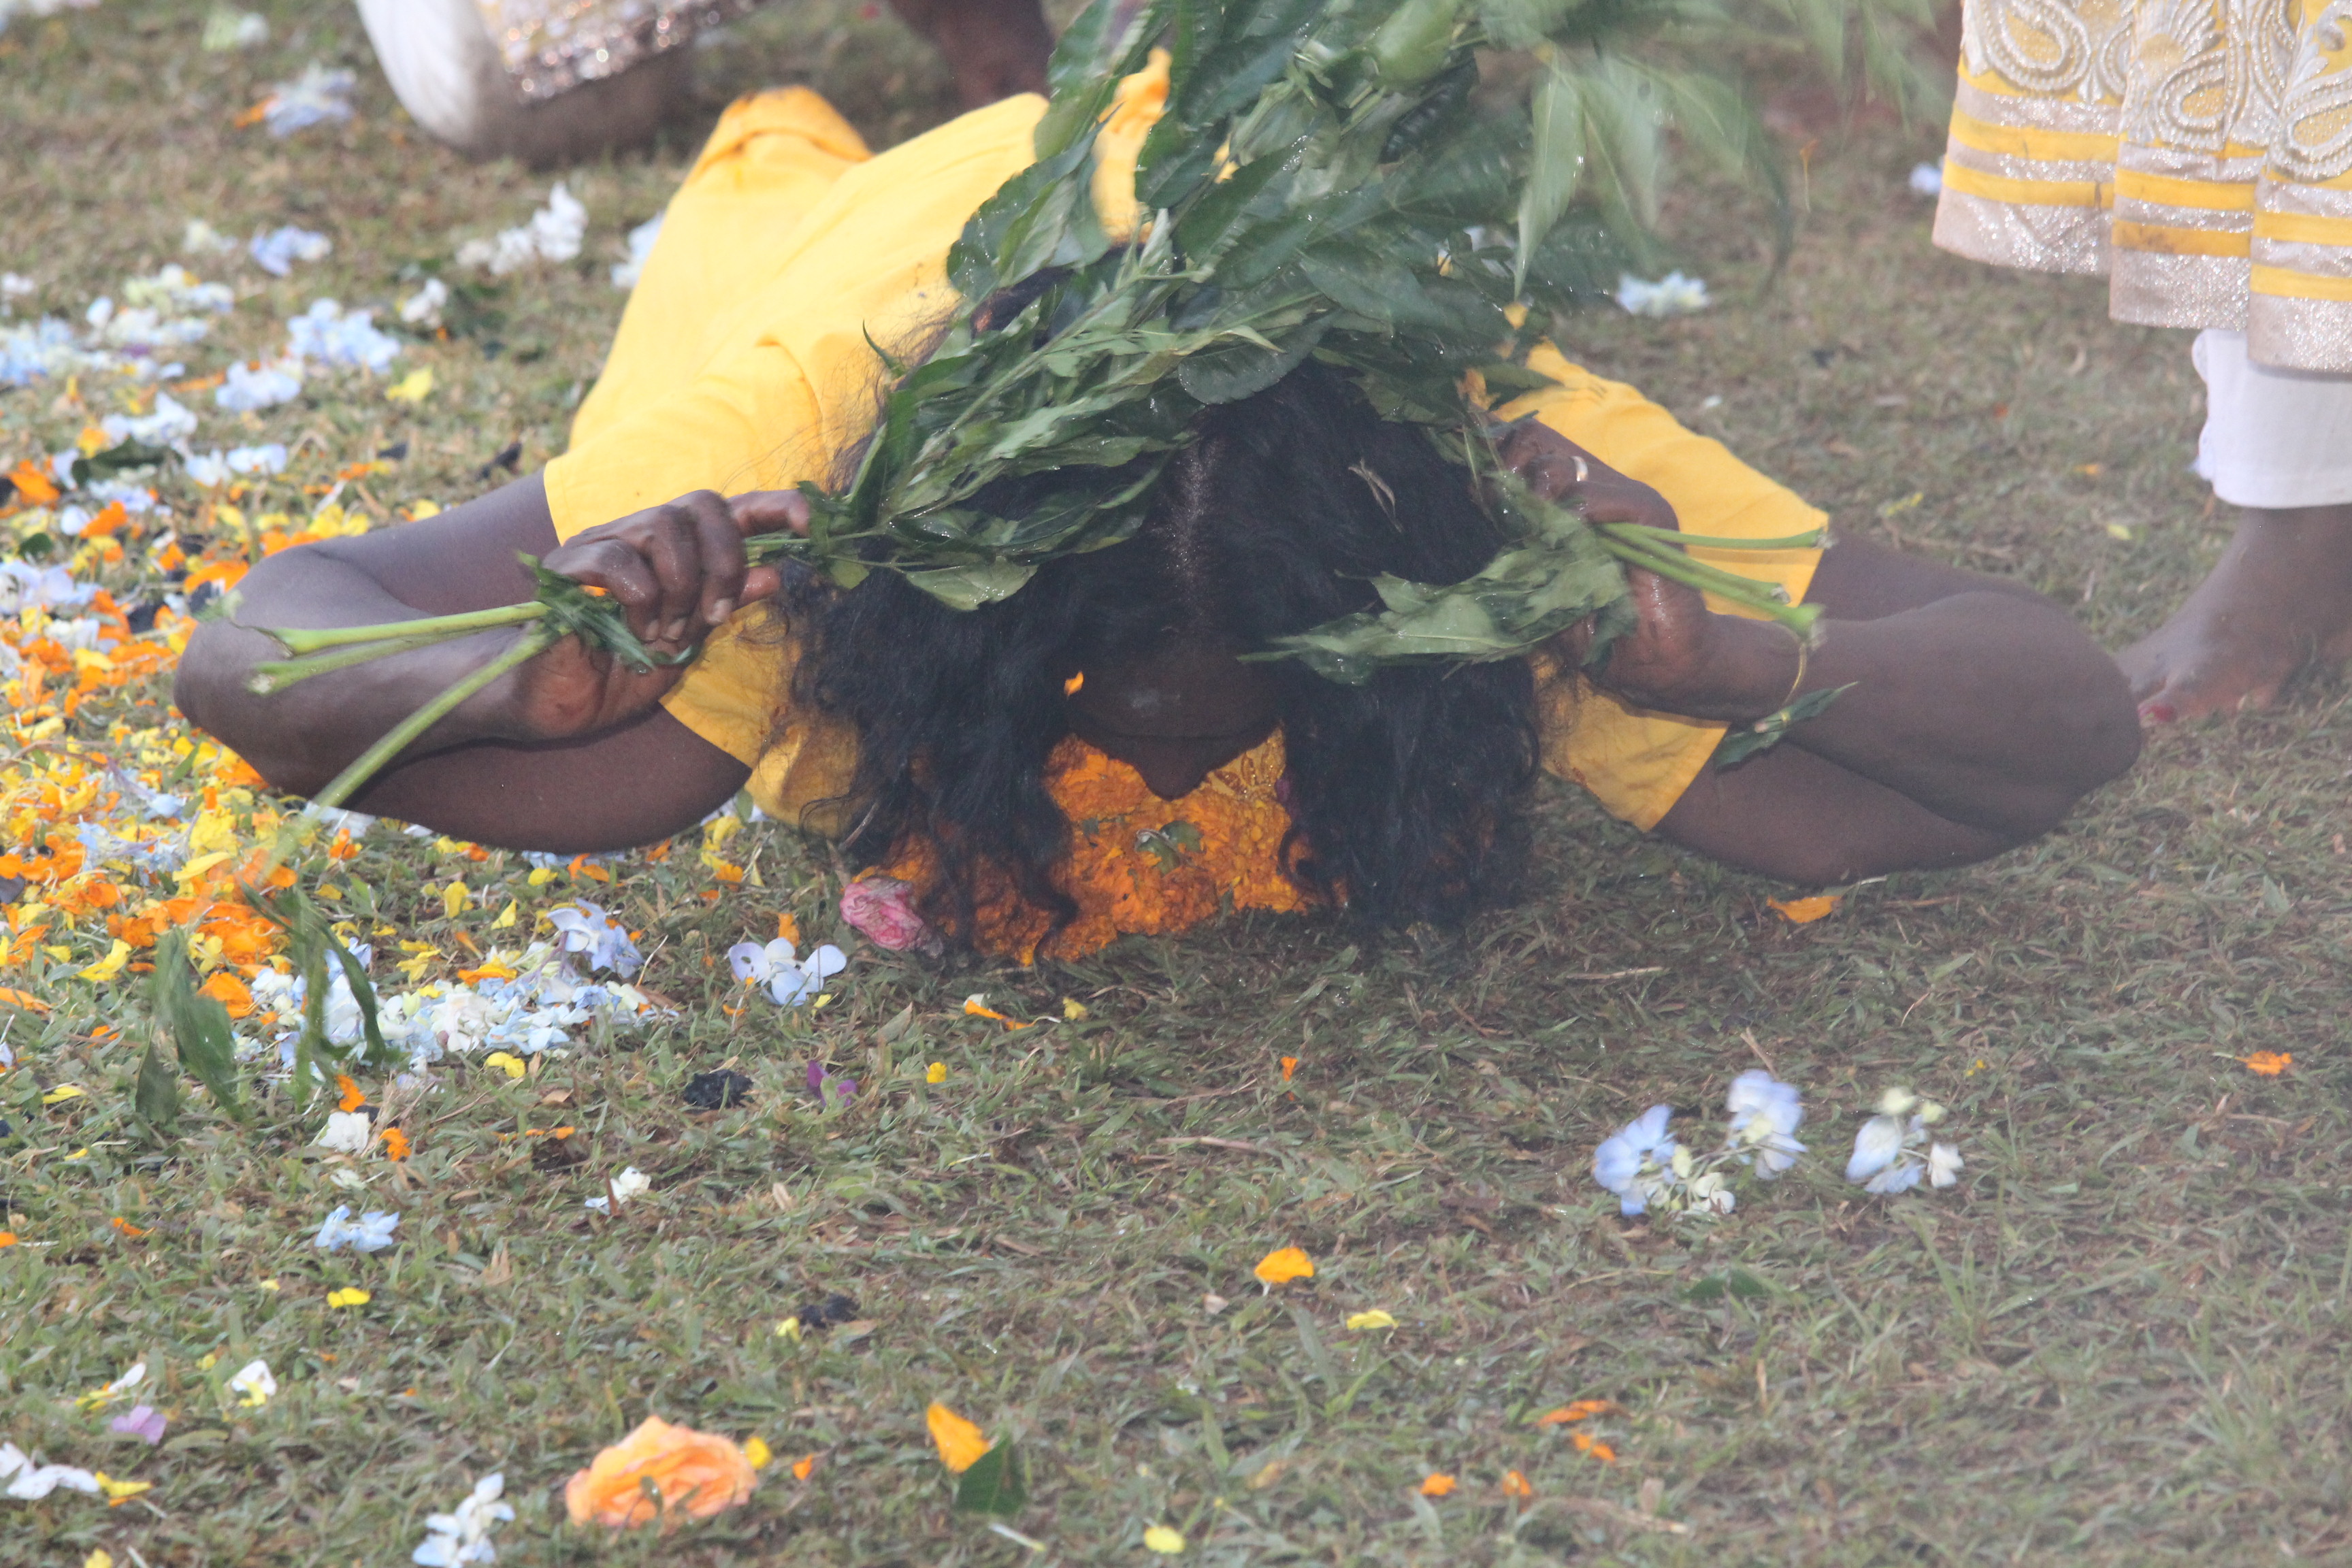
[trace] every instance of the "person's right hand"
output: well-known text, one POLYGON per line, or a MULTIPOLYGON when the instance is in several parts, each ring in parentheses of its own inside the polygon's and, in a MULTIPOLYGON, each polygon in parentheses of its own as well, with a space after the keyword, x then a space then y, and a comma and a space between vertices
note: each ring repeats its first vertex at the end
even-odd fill
MULTIPOLYGON (((544 557, 544 567, 607 592, 625 612, 631 631, 653 653, 674 657, 704 639, 742 606, 776 594, 782 577, 773 566, 747 566, 744 539, 781 530, 805 534, 809 506, 798 491, 786 489, 724 498, 706 489, 583 531, 544 557)), ((569 636, 512 673, 493 698, 501 714, 499 729, 514 741, 560 740, 600 733, 645 712, 682 679, 688 665, 656 665, 644 673, 569 636)))

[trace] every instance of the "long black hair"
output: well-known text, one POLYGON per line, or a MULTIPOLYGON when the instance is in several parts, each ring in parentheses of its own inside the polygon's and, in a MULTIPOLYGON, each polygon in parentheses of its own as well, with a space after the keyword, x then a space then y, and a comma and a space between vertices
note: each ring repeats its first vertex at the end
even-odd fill
MULTIPOLYGON (((1210 411, 1195 443, 1171 458, 1149 521, 1129 542, 1048 563, 1019 594, 969 612, 953 611, 886 570, 845 593, 803 574, 788 587, 782 613, 800 648, 793 700, 852 725, 860 749, 848 800, 849 855, 880 860, 908 841, 928 840, 944 874, 923 911, 937 926, 969 939, 978 873, 991 868, 1066 921, 1076 910, 1050 879, 1071 830, 1042 780, 1048 753, 1066 733, 1063 683, 1074 673, 1147 654, 1170 635, 1201 636, 1247 650, 1378 603, 1370 580, 1382 572, 1422 582, 1458 582, 1487 563, 1504 541, 1460 468, 1445 460, 1420 430, 1385 422, 1341 374, 1311 363, 1258 395, 1210 411)), ((1507 894, 1522 840, 1522 805, 1538 765, 1532 676, 1524 661, 1383 669, 1364 686, 1339 686, 1287 659, 1274 663, 1295 833, 1285 853, 1293 875, 1375 924, 1451 921, 1507 894)))

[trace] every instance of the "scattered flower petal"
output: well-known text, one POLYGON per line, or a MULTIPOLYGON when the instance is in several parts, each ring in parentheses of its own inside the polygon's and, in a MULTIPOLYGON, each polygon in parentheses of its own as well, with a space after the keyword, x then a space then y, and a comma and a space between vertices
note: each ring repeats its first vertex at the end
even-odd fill
POLYGON ((1817 895, 1789 900, 1767 899, 1767 904, 1791 923, 1803 924, 1819 921, 1832 912, 1840 900, 1837 895, 1817 895))
POLYGON ((1421 1495, 1431 1498, 1442 1498, 1451 1495, 1456 1489, 1458 1484, 1455 1476, 1439 1472, 1432 1472, 1426 1476, 1418 1488, 1421 1495))
POLYGON ((497 1551, 491 1538, 496 1524, 515 1519, 514 1508, 500 1500, 503 1490, 503 1473, 494 1472, 482 1478, 452 1513, 429 1515, 426 1521, 427 1538, 413 1551, 411 1561, 421 1568, 459 1568, 466 1564, 495 1563, 497 1551))
POLYGON ((228 1379, 227 1388, 240 1395, 239 1404, 247 1408, 259 1408, 278 1393, 278 1385, 266 1360, 255 1359, 228 1379))
POLYGON ((153 1407, 142 1404, 134 1406, 128 1412, 112 1419, 109 1429, 116 1433, 138 1437, 152 1447, 161 1442, 167 1428, 167 1418, 153 1407))
POLYGON ((357 1221, 352 1221, 349 1205, 340 1205, 324 1219, 313 1243, 316 1247, 331 1252, 346 1248, 370 1254, 395 1245, 394 1231, 399 1223, 398 1213, 369 1210, 357 1221))
POLYGON ((927 1424, 943 1465, 953 1473, 961 1474, 986 1454, 992 1446, 979 1427, 941 1403, 934 1401, 927 1408, 927 1424))
POLYGON ((1396 1328, 1399 1321, 1386 1310, 1375 1309, 1351 1314, 1345 1320, 1345 1325, 1349 1330, 1360 1331, 1396 1328))
POLYGON ((1256 1278, 1268 1289, 1299 1279, 1314 1277, 1316 1270, 1315 1265, 1305 1251, 1296 1247, 1286 1247, 1269 1253, 1255 1265, 1254 1271, 1256 1278))
POLYGON ((650 1416, 619 1443, 604 1448, 567 1483, 564 1500, 572 1521, 622 1529, 660 1519, 666 1530, 684 1516, 705 1519, 749 1499, 757 1477, 743 1449, 729 1438, 668 1424, 657 1416, 650 1416))
POLYGON ((1143 1535, 1143 1543, 1149 1551, 1160 1555, 1175 1555, 1182 1553, 1186 1549, 1186 1537, 1179 1531, 1163 1523, 1147 1528, 1143 1535))

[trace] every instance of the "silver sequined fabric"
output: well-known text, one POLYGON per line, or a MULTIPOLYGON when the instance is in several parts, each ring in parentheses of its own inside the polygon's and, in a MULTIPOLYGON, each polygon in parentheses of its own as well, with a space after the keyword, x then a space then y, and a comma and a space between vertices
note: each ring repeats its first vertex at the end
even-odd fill
POLYGON ((752 10, 766 0, 475 0, 518 92, 528 101, 544 100, 579 84, 612 76, 646 58, 687 42, 698 30, 721 25, 752 10))

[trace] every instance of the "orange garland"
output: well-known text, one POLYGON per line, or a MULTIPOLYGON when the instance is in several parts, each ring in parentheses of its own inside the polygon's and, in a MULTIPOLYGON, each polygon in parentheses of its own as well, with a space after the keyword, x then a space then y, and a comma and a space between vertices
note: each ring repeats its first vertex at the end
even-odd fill
MULTIPOLYGON (((1073 825, 1072 851, 1053 879, 1078 906, 1077 917, 1045 942, 1053 917, 1024 900, 1004 879, 985 876, 977 892, 980 950, 1031 963, 1043 947, 1049 956, 1072 959, 1096 952, 1123 935, 1176 933, 1227 910, 1257 910, 1288 913, 1309 908, 1316 899, 1283 871, 1279 849, 1292 822, 1275 793, 1286 765, 1279 730, 1260 745, 1220 768, 1186 796, 1169 802, 1151 793, 1138 772, 1072 735, 1059 743, 1048 758, 1045 777, 1049 793, 1073 825)), ((904 851, 881 872, 928 891, 937 879, 937 863, 927 845, 904 851)))

